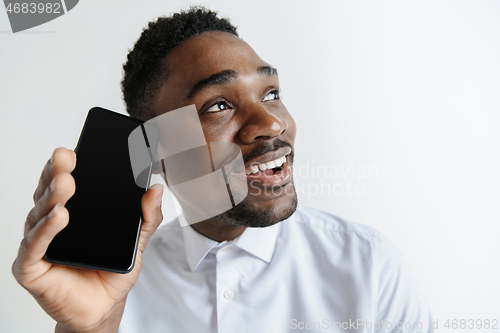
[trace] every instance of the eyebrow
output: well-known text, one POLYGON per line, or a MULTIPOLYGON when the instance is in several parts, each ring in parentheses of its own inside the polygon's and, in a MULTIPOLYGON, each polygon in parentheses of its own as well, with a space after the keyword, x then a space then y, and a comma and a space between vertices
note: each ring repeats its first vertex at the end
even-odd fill
POLYGON ((257 73, 264 75, 271 76, 276 75, 276 76, 278 75, 277 70, 276 68, 268 66, 262 66, 258 68, 257 69, 257 73))
POLYGON ((237 73, 232 70, 226 70, 216 73, 206 78, 199 81, 191 88, 189 93, 187 96, 188 99, 192 98, 195 94, 208 87, 214 85, 220 85, 228 83, 232 81, 237 78, 237 73))
MULTIPOLYGON (((207 88, 213 85, 222 85, 230 82, 236 79, 238 76, 237 72, 233 70, 223 70, 197 82, 190 90, 187 96, 187 100, 191 98, 202 90, 207 88)), ((268 66, 262 66, 257 68, 256 72, 261 75, 270 76, 278 75, 276 68, 268 66)))

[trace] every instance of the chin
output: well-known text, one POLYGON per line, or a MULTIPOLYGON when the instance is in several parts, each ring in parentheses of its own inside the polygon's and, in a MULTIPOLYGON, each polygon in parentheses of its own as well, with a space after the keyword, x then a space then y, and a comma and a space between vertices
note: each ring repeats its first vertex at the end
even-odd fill
POLYGON ((286 188, 291 188, 291 190, 281 192, 275 191, 276 195, 255 196, 250 193, 242 202, 233 208, 213 218, 212 220, 226 226, 236 226, 262 228, 270 226, 287 219, 295 212, 298 203, 297 196, 293 182, 290 182, 286 188))

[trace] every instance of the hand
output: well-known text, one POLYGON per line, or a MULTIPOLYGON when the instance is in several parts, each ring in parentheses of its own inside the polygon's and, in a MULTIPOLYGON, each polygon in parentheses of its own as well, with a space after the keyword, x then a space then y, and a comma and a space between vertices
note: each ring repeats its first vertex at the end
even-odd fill
POLYGON ((24 238, 21 243, 17 257, 12 266, 13 273, 18 282, 31 293, 40 305, 57 323, 56 332, 110 332, 117 331, 121 318, 127 295, 137 280, 142 260, 142 254, 150 238, 162 220, 161 207, 161 197, 164 188, 160 185, 154 185, 142 196, 143 221, 134 270, 127 274, 122 274, 50 264, 43 257, 49 244, 56 234, 68 224, 69 214, 64 205, 75 192, 75 182, 70 173, 76 165, 76 155, 73 151, 63 148, 57 148, 44 168, 33 197, 35 205, 28 215, 24 230, 24 238))

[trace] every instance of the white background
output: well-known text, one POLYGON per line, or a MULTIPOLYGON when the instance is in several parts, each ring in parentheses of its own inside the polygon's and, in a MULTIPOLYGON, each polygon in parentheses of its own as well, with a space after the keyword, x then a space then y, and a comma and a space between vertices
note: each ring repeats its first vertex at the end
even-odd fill
MULTIPOLYGON (((404 253, 426 293, 442 332, 445 319, 500 319, 499 255, 500 193, 500 115, 500 1, 258 1, 206 1, 202 3, 232 19, 239 28, 239 33, 263 58, 279 70, 283 100, 297 122, 296 163, 302 174, 297 179, 300 204, 326 210, 347 219, 375 227, 387 235, 404 253), (320 168, 343 170, 344 174, 315 177, 311 172, 320 168), (350 171, 369 168, 373 172, 364 178, 350 171), (358 193, 348 193, 349 187, 355 185, 358 193)), ((31 197, 42 168, 55 147, 75 147, 87 110, 96 105, 124 113, 120 90, 121 68, 127 53, 149 20, 188 7, 189 1, 106 1, 84 0, 64 16, 23 33, 12 34, 5 10, 0 9, 0 185, 1 224, 0 241, 0 332, 52 332, 54 323, 15 281, 10 271, 21 238, 25 217, 32 206, 31 197)), ((173 216, 171 200, 164 198, 166 215, 173 216)))

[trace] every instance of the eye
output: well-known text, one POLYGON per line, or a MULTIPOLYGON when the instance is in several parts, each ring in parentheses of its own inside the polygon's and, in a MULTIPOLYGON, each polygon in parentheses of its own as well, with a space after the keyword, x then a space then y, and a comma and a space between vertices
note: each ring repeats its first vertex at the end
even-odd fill
POLYGON ((220 101, 216 103, 212 105, 212 106, 205 110, 205 113, 216 112, 217 112, 229 109, 230 108, 227 102, 223 101, 220 101))
POLYGON ((272 90, 264 97, 263 101, 278 100, 280 99, 279 95, 279 91, 277 90, 272 90))

